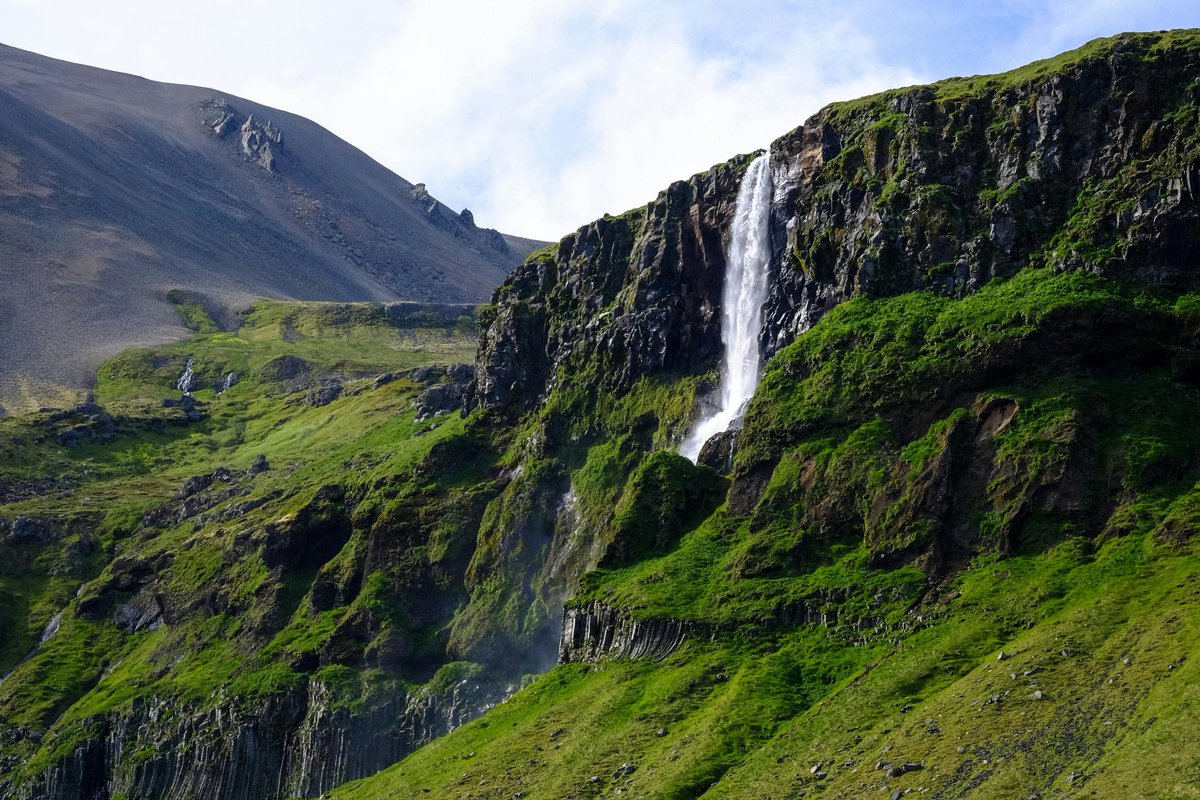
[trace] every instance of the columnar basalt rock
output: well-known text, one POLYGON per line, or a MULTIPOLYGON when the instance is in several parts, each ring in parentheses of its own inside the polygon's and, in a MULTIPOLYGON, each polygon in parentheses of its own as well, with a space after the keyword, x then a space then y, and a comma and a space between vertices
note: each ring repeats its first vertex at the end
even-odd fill
MULTIPOLYGON (((559 648, 559 663, 581 662, 594 663, 606 658, 661 661, 676 653, 688 640, 706 641, 720 636, 727 627, 709 621, 662 618, 639 619, 627 612, 601 600, 564 608, 559 648)), ((834 630, 850 645, 864 645, 895 634, 899 628, 910 631, 928 621, 918 614, 909 615, 899 626, 890 626, 875 613, 849 607, 850 592, 822 589, 807 597, 780 603, 774 613, 751 624, 742 622, 738 629, 756 628, 759 633, 773 633, 808 626, 834 630)))
POLYGON ((354 710, 339 701, 339 695, 318 680, 292 692, 273 695, 259 702, 230 701, 203 711, 157 699, 134 702, 130 709, 90 721, 94 734, 34 780, 22 783, 12 796, 20 800, 76 800, 80 798, 149 797, 172 800, 200 797, 245 800, 270 797, 316 797, 338 785, 379 771, 427 742, 474 718, 511 691, 506 687, 464 680, 441 693, 390 693, 354 710))
POLYGON ((637 620, 604 603, 594 602, 582 607, 568 608, 564 611, 560 648, 560 662, 594 662, 606 657, 654 660, 662 660, 674 653, 689 636, 695 635, 701 629, 696 623, 669 619, 637 620))

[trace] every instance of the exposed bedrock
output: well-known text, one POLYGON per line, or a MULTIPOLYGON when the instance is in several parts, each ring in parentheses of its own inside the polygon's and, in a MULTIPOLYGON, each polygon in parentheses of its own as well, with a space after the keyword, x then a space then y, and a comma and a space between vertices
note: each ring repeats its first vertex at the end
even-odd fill
MULTIPOLYGON (((564 610, 560 643, 559 663, 576 662, 593 663, 605 658, 661 661, 672 655, 688 640, 709 640, 720 636, 723 631, 755 631, 765 634, 809 626, 818 626, 833 630, 849 644, 861 644, 895 635, 899 629, 912 630, 927 622, 928 611, 912 614, 899 626, 890 626, 880 618, 849 603, 851 591, 824 589, 798 600, 780 603, 773 613, 758 620, 740 620, 726 624, 703 620, 686 620, 666 618, 637 618, 622 610, 602 601, 593 601, 577 606, 569 606, 564 610)), ((876 605, 885 598, 876 597, 876 605)))
POLYGON ((107 800, 114 797, 150 797, 168 800, 202 797, 217 800, 247 800, 274 797, 314 797, 346 781, 369 775, 397 761, 421 745, 475 717, 502 696, 498 687, 464 681, 441 694, 397 692, 372 699, 363 710, 337 704, 336 693, 317 680, 303 688, 253 703, 229 702, 201 711, 158 700, 136 701, 130 710, 90 720, 93 735, 41 775, 41 779, 21 785, 15 796, 24 800, 107 800))

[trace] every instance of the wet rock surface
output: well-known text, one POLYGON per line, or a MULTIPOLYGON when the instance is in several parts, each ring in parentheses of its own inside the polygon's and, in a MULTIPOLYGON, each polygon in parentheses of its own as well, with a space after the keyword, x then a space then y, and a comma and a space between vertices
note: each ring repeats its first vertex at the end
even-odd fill
POLYGON ((727 474, 732 470, 734 456, 736 449, 738 431, 735 429, 719 433, 709 439, 702 447, 697 459, 697 463, 708 467, 722 474, 727 474))

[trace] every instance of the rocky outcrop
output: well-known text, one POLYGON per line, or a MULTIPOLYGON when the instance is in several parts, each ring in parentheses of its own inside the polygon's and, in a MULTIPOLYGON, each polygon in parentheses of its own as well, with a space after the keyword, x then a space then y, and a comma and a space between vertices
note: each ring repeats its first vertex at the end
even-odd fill
POLYGON ((209 474, 193 476, 187 479, 177 492, 174 500, 163 503, 150 509, 143 515, 142 526, 161 528, 176 525, 185 520, 193 518, 210 509, 231 499, 247 495, 247 489, 236 484, 239 477, 229 470, 222 467, 209 474))
POLYGON ((754 622, 743 620, 729 624, 697 619, 648 618, 639 619, 603 601, 594 600, 564 609, 559 649, 559 662, 595 662, 607 658, 661 661, 672 655, 688 640, 708 640, 730 630, 749 631, 765 634, 807 626, 818 626, 832 630, 850 645, 863 645, 893 636, 900 631, 912 631, 928 623, 933 613, 927 609, 890 623, 877 611, 885 602, 901 599, 900 593, 878 594, 865 608, 851 602, 856 590, 821 589, 805 597, 780 602, 773 611, 754 622))
POLYGON ((52 521, 20 516, 11 521, 0 519, 0 543, 12 545, 31 543, 35 545, 43 545, 52 543, 61 538, 64 534, 52 521))
MULTIPOLYGON (((1030 263, 1091 270, 1157 284, 1192 285, 1200 258, 1200 136, 1196 135, 1199 65, 1194 43, 1159 46, 1162 34, 1135 34, 1097 43, 1050 62, 992 78, 958 79, 828 107, 770 146, 774 189, 771 209, 772 275, 761 335, 767 357, 808 328, 830 308, 855 294, 888 295, 917 289, 959 296, 1030 263)), ((647 375, 695 374, 714 369, 720 352, 719 311, 730 217, 747 157, 742 156, 674 185, 645 207, 585 226, 518 268, 498 291, 483 326, 473 404, 519 412, 533 408, 551 387, 560 367, 591 376, 598 388, 620 389, 647 375)))
POLYGON ((116 439, 116 425, 114 417, 90 399, 77 405, 70 410, 52 413, 46 421, 52 425, 57 424, 56 440, 64 447, 73 448, 86 443, 107 443, 116 439))
POLYGON ((305 397, 305 401, 309 406, 320 407, 330 404, 342 394, 344 388, 341 379, 336 377, 322 379, 309 389, 305 397))
POLYGON ((660 661, 670 656, 689 638, 702 630, 701 623, 671 619, 638 620, 602 602, 594 601, 581 607, 568 607, 564 611, 560 644, 560 663, 573 662, 594 662, 606 657, 638 659, 660 661))
POLYGON ((499 254, 511 255, 511 250, 503 235, 494 229, 482 229, 477 227, 472 213, 467 208, 457 214, 430 195, 424 183, 416 183, 408 195, 420 211, 431 223, 461 240, 482 246, 499 254))
POLYGON ((282 153, 283 137, 281 130, 270 119, 264 123, 256 120, 254 114, 243 115, 224 98, 214 98, 201 105, 201 120, 218 138, 225 139, 235 135, 240 151, 244 158, 271 173, 276 172, 279 159, 282 153))

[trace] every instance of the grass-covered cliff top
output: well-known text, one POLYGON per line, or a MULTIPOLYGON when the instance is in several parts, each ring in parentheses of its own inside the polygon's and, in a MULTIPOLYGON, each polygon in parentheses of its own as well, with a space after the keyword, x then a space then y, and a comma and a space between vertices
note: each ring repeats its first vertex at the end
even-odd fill
POLYGON ((865 108, 880 107, 897 97, 923 89, 929 90, 938 101, 946 101, 989 96, 1008 90, 1013 90, 1042 82, 1056 75, 1067 74, 1087 63, 1111 58, 1118 55, 1152 61, 1165 57, 1176 58, 1200 58, 1200 29, 1174 29, 1169 31, 1124 33, 1114 36, 1095 39, 1078 48, 1001 73, 944 79, 928 84, 898 88, 852 100, 833 103, 826 108, 827 117, 835 120, 865 108))

